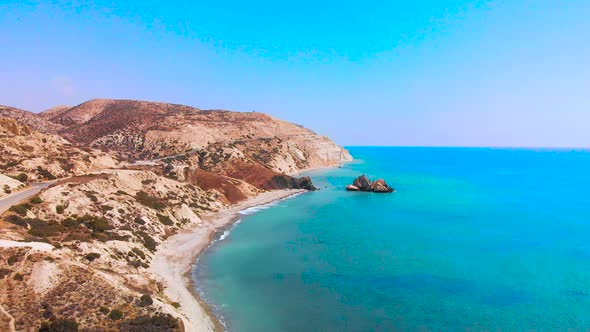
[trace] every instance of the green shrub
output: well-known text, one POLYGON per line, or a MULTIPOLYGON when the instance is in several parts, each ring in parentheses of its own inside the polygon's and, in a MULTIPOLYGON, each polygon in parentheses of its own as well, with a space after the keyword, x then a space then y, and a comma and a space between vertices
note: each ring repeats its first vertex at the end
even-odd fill
POLYGON ((157 217, 160 222, 165 225, 168 226, 174 225, 174 222, 166 215, 157 214, 157 217))
POLYGON ((93 261, 101 256, 100 254, 92 252, 93 253, 89 253, 84 257, 88 260, 92 262, 93 261))
POLYGON ((102 232, 108 230, 114 229, 114 227, 110 225, 108 221, 104 218, 100 217, 96 218, 94 218, 89 221, 89 228, 93 230, 93 231, 102 232))
POLYGON ((15 205, 10 207, 9 210, 10 211, 14 212, 22 216, 25 216, 27 213, 32 207, 30 204, 26 203, 22 204, 15 205))
POLYGON ((11 273, 11 270, 9 270, 5 268, 0 268, 0 279, 2 279, 6 276, 11 273))
POLYGON ((120 310, 114 309, 109 313, 108 317, 112 320, 121 320, 119 319, 123 318, 123 314, 120 310))
POLYGON ((94 232, 102 232, 113 229, 115 228, 105 219, 106 218, 93 216, 87 214, 83 216, 78 218, 77 221, 82 224, 83 224, 94 232))
POLYGON ((26 183, 28 180, 28 175, 24 173, 21 173, 16 176, 16 180, 20 181, 21 182, 26 183))
POLYGON ((160 199, 156 197, 152 196, 147 193, 143 191, 139 191, 136 195, 135 197, 138 202, 143 205, 157 210, 160 210, 166 207, 166 204, 160 199))
POLYGON ((23 281, 24 278, 22 274, 18 273, 17 272, 14 276, 14 280, 19 281, 23 281))
POLYGON ((130 251, 134 254, 142 259, 145 259, 146 257, 145 253, 139 249, 138 248, 134 248, 130 251))
POLYGON ((11 256, 7 259, 7 261, 8 265, 12 266, 13 265, 19 261, 19 257, 17 255, 13 255, 11 256))
POLYGON ((176 302, 172 302, 171 305, 175 308, 177 309, 181 307, 180 303, 176 302))
POLYGON ((30 226, 28 233, 36 237, 45 238, 58 235, 61 230, 61 225, 55 223, 49 222, 44 221, 40 219, 33 219, 27 218, 29 219, 25 219, 30 226))
POLYGON ((21 217, 17 215, 10 215, 4 218, 8 222, 19 226, 26 227, 28 226, 28 223, 21 217))
POLYGON ((105 307, 101 307, 99 310, 102 314, 107 315, 110 311, 109 309, 105 307))
POLYGON ((74 227, 80 226, 78 225, 80 224, 77 220, 70 218, 66 218, 61 222, 62 226, 69 228, 74 227))
POLYGON ((157 242, 149 235, 143 231, 138 231, 136 234, 140 239, 146 248, 151 251, 155 251, 157 244, 157 242))
POLYGON ((40 166, 37 169, 37 171, 42 177, 47 179, 48 180, 55 180, 56 178, 55 176, 46 169, 45 169, 40 166))
POLYGON ((137 260, 128 260, 128 264, 133 267, 136 268, 140 267, 141 266, 141 262, 137 260))
POLYGON ((66 208, 62 205, 57 205, 56 208, 56 213, 61 214, 63 214, 65 209, 66 208))
POLYGON ((41 198, 38 196, 33 197, 30 201, 30 203, 35 204, 39 204, 43 202, 41 198))
POLYGON ((103 212, 105 213, 114 209, 114 207, 106 205, 103 205, 100 207, 103 212))
POLYGON ((135 223, 140 225, 144 225, 145 223, 145 221, 140 217, 136 217, 134 220, 135 223))
POLYGON ((158 315, 150 316, 145 315, 143 316, 139 316, 132 319, 126 320, 120 323, 118 327, 120 331, 147 332, 166 332, 179 331, 180 325, 177 319, 168 314, 156 314, 158 315))
POLYGON ((148 294, 143 294, 138 301, 137 305, 141 307, 145 307, 149 306, 153 304, 153 300, 152 299, 148 294))
POLYGON ((78 325, 76 321, 68 319, 57 319, 50 322, 43 322, 40 327, 39 332, 78 332, 78 325))

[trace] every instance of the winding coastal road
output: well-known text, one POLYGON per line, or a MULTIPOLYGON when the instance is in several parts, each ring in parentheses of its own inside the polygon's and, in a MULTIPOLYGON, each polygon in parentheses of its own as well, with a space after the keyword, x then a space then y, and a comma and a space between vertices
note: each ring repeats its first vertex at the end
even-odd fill
POLYGON ((10 207, 37 194, 43 189, 47 188, 53 181, 50 182, 31 183, 31 187, 22 191, 16 193, 8 196, 0 200, 0 215, 7 211, 10 207))

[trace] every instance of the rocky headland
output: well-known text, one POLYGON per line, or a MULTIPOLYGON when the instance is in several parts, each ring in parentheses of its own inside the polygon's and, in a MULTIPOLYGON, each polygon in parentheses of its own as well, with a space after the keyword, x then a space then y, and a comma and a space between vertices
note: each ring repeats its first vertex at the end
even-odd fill
POLYGON ((384 179, 379 179, 371 182, 365 175, 361 175, 355 179, 351 185, 347 185, 346 188, 347 191, 360 191, 364 192, 385 193, 390 193, 395 191, 395 189, 391 187, 386 183, 384 179))
POLYGON ((181 105, 129 100, 95 99, 74 107, 60 106, 39 114, 0 105, 0 205, 8 205, 0 218, 0 331, 37 330, 41 327, 57 330, 75 326, 84 330, 187 331, 205 331, 219 329, 219 325, 188 287, 186 275, 195 256, 204 249, 219 229, 234 221, 239 209, 314 189, 311 178, 291 176, 304 170, 338 165, 352 159, 348 152, 327 138, 300 126, 272 118, 264 114, 199 109, 181 105))

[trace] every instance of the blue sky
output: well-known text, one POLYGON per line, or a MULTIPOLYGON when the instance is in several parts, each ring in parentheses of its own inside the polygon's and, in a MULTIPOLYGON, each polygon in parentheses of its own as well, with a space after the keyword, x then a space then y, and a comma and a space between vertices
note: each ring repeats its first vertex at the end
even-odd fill
POLYGON ((590 146, 590 1, 463 1, 455 0, 365 1, 303 1, 162 1, 28 2, 0 2, 0 58, 0 103, 38 112, 58 104, 74 105, 97 97, 153 100, 186 104, 202 108, 220 108, 241 111, 255 110, 307 126, 346 145, 547 146, 590 146))

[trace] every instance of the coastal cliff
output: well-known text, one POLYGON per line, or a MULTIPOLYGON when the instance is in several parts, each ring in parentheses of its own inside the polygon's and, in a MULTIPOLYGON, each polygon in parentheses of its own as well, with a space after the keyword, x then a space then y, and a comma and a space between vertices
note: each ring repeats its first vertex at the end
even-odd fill
POLYGON ((155 329, 162 331, 217 329, 216 323, 185 286, 183 275, 194 256, 204 249, 215 231, 232 222, 235 209, 272 200, 315 188, 309 178, 295 178, 291 175, 307 169, 337 165, 352 159, 347 151, 330 140, 307 129, 263 114, 198 109, 181 105, 141 101, 100 99, 90 101, 74 107, 60 106, 39 114, 8 107, 0 107, 0 172, 7 191, 5 196, 23 191, 27 182, 52 180, 48 188, 13 205, 0 219, 0 329, 5 331, 37 329, 42 325, 56 327, 69 324, 91 329, 155 329), (192 234, 179 243, 180 234, 192 234))

